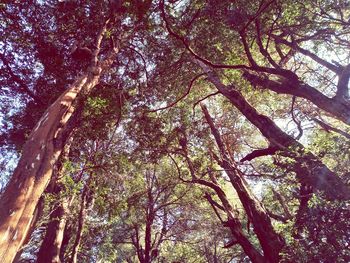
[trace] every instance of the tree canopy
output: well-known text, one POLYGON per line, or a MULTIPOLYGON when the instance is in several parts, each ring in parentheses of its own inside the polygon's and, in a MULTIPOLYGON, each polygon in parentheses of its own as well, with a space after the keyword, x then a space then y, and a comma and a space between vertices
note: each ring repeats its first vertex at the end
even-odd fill
POLYGON ((349 262, 350 192, 350 102, 349 91, 350 69, 350 2, 345 0, 250 0, 246 1, 210 0, 50 0, 6 1, 0 4, 0 172, 0 262, 128 262, 170 262, 223 262, 349 262))

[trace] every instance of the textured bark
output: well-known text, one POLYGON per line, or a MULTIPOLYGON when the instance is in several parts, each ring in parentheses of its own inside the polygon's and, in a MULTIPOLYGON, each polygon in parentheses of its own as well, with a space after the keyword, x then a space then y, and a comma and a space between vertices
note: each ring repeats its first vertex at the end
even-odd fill
POLYGON ((256 198, 250 190, 239 170, 230 161, 229 156, 225 148, 219 132, 214 123, 205 105, 201 104, 202 110, 203 113, 219 148, 221 154, 222 160, 220 164, 229 177, 232 185, 236 191, 247 215, 249 221, 253 223, 254 231, 258 238, 265 255, 269 262, 278 263, 280 260, 279 252, 280 253, 285 244, 281 236, 276 233, 271 223, 269 215, 263 206, 256 198))
POLYGON ((31 237, 31 233, 39 226, 37 224, 42 215, 44 208, 44 199, 45 198, 41 197, 36 208, 34 212, 33 219, 29 230, 27 236, 24 241, 21 247, 18 251, 15 257, 13 262, 19 262, 22 255, 23 251, 26 246, 26 244, 30 241, 31 237))
POLYGON ((310 152, 306 151, 302 144, 281 130, 271 119, 264 115, 258 113, 255 108, 250 105, 245 99, 243 95, 233 86, 227 86, 222 83, 219 78, 210 68, 200 61, 196 62, 207 72, 209 81, 228 99, 253 125, 255 125, 270 143, 273 146, 277 147, 286 154, 296 160, 296 166, 295 168, 298 180, 303 183, 310 185, 316 189, 323 191, 328 200, 340 199, 345 200, 350 200, 350 188, 332 171, 325 165, 314 155, 310 152))
MULTIPOLYGON (((72 117, 76 110, 76 104, 78 93, 88 94, 98 83, 102 73, 111 66, 116 56, 117 50, 113 50, 105 60, 97 62, 78 78, 46 111, 32 132, 23 148, 22 156, 0 200, 0 245, 0 262, 7 263, 12 262, 17 252, 22 245, 29 231, 35 209, 42 194, 50 181, 53 171, 54 166, 62 151, 66 141, 72 130, 72 117)), ((98 35, 97 47, 100 47, 101 43, 106 27, 98 35)), ((97 57, 99 49, 97 48, 94 56, 97 57)))

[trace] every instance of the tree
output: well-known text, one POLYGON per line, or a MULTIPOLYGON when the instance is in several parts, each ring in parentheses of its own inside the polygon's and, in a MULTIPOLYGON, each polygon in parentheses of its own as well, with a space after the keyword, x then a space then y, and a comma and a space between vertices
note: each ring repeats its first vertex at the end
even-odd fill
POLYGON ((1 92, 0 165, 4 170, 0 200, 1 207, 0 218, 0 259, 5 262, 36 260, 40 262, 78 261, 187 262, 195 259, 207 262, 227 262, 233 259, 242 262, 327 261, 334 258, 340 262, 348 260, 346 224, 346 207, 350 196, 348 159, 349 119, 349 55, 345 50, 349 45, 349 14, 347 1, 213 1, 160 1, 136 0, 114 1, 53 1, 3 4, 0 9, 3 20, 0 31, 4 37, 0 44, 1 92), (10 177, 17 158, 19 163, 10 177), (342 252, 336 255, 329 248, 342 252))

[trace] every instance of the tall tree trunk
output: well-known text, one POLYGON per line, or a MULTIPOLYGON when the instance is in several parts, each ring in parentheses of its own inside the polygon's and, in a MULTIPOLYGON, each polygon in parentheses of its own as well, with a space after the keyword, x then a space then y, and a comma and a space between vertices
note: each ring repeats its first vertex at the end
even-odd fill
POLYGON ((41 197, 36 208, 34 212, 33 219, 29 230, 27 236, 24 241, 20 249, 18 250, 13 262, 19 262, 20 259, 24 249, 25 248, 27 243, 30 241, 31 237, 31 233, 35 230, 38 225, 37 224, 42 215, 44 208, 44 199, 45 198, 41 197))
POLYGON ((78 226, 75 241, 73 245, 70 261, 68 262, 73 263, 77 263, 77 260, 78 252, 81 242, 83 231, 84 226, 87 213, 88 207, 91 202, 88 200, 92 198, 92 194, 89 188, 89 183, 86 184, 88 185, 85 185, 82 193, 81 204, 78 221, 78 226))
POLYGON ((71 241, 72 233, 72 226, 70 222, 68 221, 65 226, 63 238, 62 242, 59 256, 61 261, 61 262, 65 262, 65 255, 70 239, 71 241))
MULTIPOLYGON (((238 244, 241 246, 245 253, 250 259, 254 263, 265 263, 269 262, 250 241, 243 232, 242 225, 235 213, 231 205, 228 200, 227 196, 221 188, 221 187, 215 184, 201 179, 198 179, 193 182, 200 184, 208 186, 212 188, 216 193, 222 203, 223 207, 228 219, 227 222, 223 222, 224 226, 229 227, 230 230, 234 239, 234 244, 238 244)), ((212 206, 215 211, 214 201, 206 194, 207 199, 212 206)))
POLYGON ((337 199, 346 200, 350 200, 350 188, 332 171, 325 165, 314 155, 310 152, 306 151, 302 144, 300 143, 280 129, 271 119, 264 115, 260 114, 246 101, 244 97, 233 85, 229 86, 224 85, 220 80, 217 74, 202 62, 198 61, 197 62, 208 75, 209 81, 214 84, 218 91, 222 93, 253 125, 255 125, 271 144, 271 146, 276 147, 284 153, 296 161, 295 168, 298 179, 301 182, 312 186, 316 189, 323 191, 327 199, 332 200, 337 199))
POLYGON ((46 111, 32 132, 23 148, 22 156, 0 200, 0 262, 7 263, 12 262, 17 252, 22 245, 29 231, 35 209, 39 200, 50 180, 53 172, 53 168, 60 155, 65 144, 72 130, 72 116, 76 112, 77 96, 80 94, 88 94, 98 83, 103 72, 110 68, 116 56, 118 50, 114 49, 103 61, 98 61, 99 48, 101 44, 107 26, 107 22, 98 36, 93 65, 72 84, 46 111))
POLYGON ((37 263, 46 263, 50 262, 55 263, 60 263, 60 251, 64 234, 66 223, 67 209, 68 211, 69 203, 73 197, 60 197, 60 194, 64 187, 61 181, 65 173, 64 164, 68 159, 69 151, 73 141, 73 134, 69 141, 65 145, 59 161, 58 160, 57 166, 54 172, 53 180, 51 192, 59 198, 59 199, 53 208, 53 210, 50 214, 50 220, 46 230, 45 236, 42 243, 37 256, 37 263))
POLYGON ((150 263, 151 261, 151 249, 152 241, 151 239, 152 235, 152 230, 153 218, 152 211, 148 216, 147 214, 145 233, 145 242, 144 259, 144 263, 150 263))
POLYGON ((60 256, 60 252, 64 234, 66 224, 66 220, 68 204, 68 200, 66 199, 61 201, 58 205, 53 211, 50 216, 50 221, 47 227, 46 233, 38 254, 37 263, 61 263, 60 256))
POLYGON ((285 244, 281 236, 276 233, 271 223, 269 215, 263 206, 250 191, 242 175, 234 165, 229 161, 230 157, 225 148, 219 132, 214 123, 205 105, 201 104, 202 110, 203 113, 219 148, 223 160, 219 163, 229 176, 231 183, 236 191, 247 215, 249 221, 253 223, 254 229, 263 250, 266 258, 271 262, 278 263, 280 260, 279 252, 280 253, 285 244))

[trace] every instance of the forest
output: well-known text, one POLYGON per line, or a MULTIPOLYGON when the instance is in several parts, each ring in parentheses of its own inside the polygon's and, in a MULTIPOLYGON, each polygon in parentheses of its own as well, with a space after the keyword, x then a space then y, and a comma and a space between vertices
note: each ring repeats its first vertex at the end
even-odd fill
POLYGON ((299 263, 345 263, 350 262, 350 30, 350 0, 5 0, 0 4, 0 263, 207 263, 299 263))

